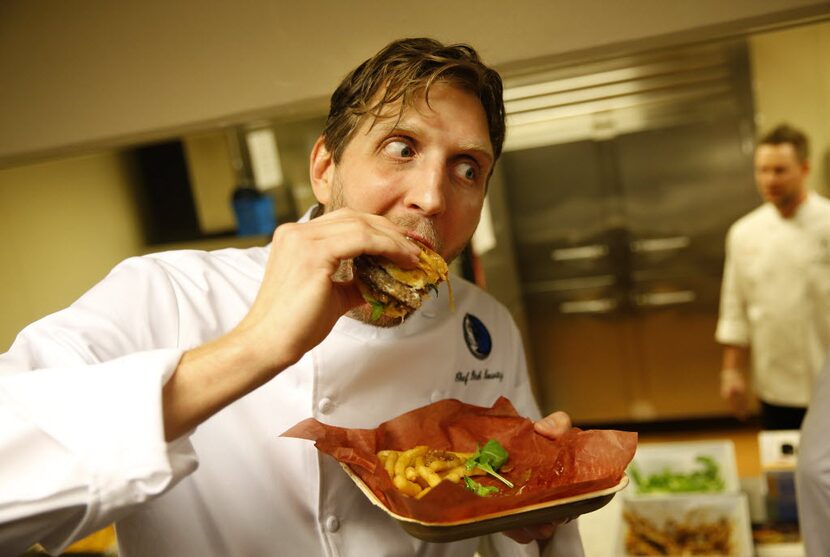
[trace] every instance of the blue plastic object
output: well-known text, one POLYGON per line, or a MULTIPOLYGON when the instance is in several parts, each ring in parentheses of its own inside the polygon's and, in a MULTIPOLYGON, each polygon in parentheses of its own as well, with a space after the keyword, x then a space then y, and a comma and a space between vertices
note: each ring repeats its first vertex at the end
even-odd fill
POLYGON ((252 188, 238 188, 234 193, 232 203, 237 222, 237 232, 238 236, 267 235, 272 234, 277 225, 274 208, 274 203, 272 198, 252 188))

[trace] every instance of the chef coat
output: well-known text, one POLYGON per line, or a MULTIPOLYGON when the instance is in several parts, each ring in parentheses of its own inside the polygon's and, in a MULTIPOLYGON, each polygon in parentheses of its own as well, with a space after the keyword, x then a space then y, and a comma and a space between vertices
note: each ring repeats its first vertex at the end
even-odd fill
MULTIPOLYGON (((505 308, 475 286, 453 276, 454 310, 449 309, 447 285, 407 321, 396 328, 382 329, 343 316, 323 342, 269 382, 230 405, 175 442, 165 443, 160 392, 184 351, 207 342, 234 327, 250 308, 263 276, 268 248, 209 252, 175 251, 128 259, 70 307, 28 326, 0 361, 0 525, 0 553, 24 550, 33 533, 48 549, 58 553, 73 540, 115 521, 121 557, 314 555, 339 556, 369 555, 470 556, 477 548, 477 539, 433 545, 408 536, 395 522, 371 504, 331 458, 318 452, 310 442, 278 435, 307 416, 342 427, 370 428, 405 411, 448 397, 488 407, 501 395, 509 397, 520 413, 537 418, 518 331, 505 308)), ((583 555, 575 523, 560 527, 552 545, 556 555, 583 555)), ((536 544, 523 546, 499 534, 490 538, 502 555, 533 555, 536 544)))
POLYGON ((830 555, 830 477, 830 437, 827 433, 827 428, 830 421, 830 357, 827 362, 818 380, 807 412, 802 425, 798 454, 796 476, 796 487, 799 528, 804 545, 805 555, 814 556, 830 555))
POLYGON ((751 347, 754 390, 760 399, 772 404, 803 407, 808 403, 813 383, 830 348, 830 201, 811 192, 792 218, 783 218, 772 204, 767 203, 740 219, 731 227, 727 237, 726 258, 716 339, 723 344, 751 347))

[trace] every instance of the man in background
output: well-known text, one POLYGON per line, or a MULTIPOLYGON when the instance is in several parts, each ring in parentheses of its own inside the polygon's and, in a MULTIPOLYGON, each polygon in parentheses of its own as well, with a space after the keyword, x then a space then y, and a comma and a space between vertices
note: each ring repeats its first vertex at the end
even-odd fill
POLYGON ((724 345, 720 393, 740 419, 746 417, 749 397, 748 369, 752 368, 752 386, 760 401, 761 421, 763 429, 799 429, 809 400, 813 384, 830 346, 830 202, 807 189, 809 144, 804 133, 788 125, 780 125, 761 138, 755 151, 754 162, 756 183, 765 203, 740 219, 729 229, 726 242, 726 258, 716 339, 724 345))

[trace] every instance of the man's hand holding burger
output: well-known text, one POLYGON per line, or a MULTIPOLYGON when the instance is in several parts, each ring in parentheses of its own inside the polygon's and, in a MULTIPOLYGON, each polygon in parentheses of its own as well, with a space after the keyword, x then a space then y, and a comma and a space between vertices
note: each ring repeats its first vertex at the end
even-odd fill
POLYGON ((281 369, 292 364, 327 336, 337 320, 349 310, 365 302, 355 283, 338 280, 334 278, 342 263, 364 254, 383 256, 408 269, 417 266, 420 249, 406 237, 406 230, 380 216, 355 212, 349 209, 339 209, 302 224, 284 224, 275 232, 262 286, 250 311, 234 332, 243 335, 247 342, 261 348, 259 343, 270 343, 271 353, 262 355, 263 361, 257 364, 266 367, 276 366, 281 369))
POLYGON ((349 310, 366 302, 354 281, 341 282, 333 278, 343 262, 364 254, 382 256, 405 268, 416 268, 421 249, 406 236, 406 230, 381 216, 362 213, 343 208, 301 224, 284 224, 275 230, 262 283, 252 307, 236 328, 215 340, 185 353, 173 375, 164 388, 164 418, 166 438, 171 440, 188 431, 228 404, 258 387, 295 362, 327 336, 338 319, 349 310))

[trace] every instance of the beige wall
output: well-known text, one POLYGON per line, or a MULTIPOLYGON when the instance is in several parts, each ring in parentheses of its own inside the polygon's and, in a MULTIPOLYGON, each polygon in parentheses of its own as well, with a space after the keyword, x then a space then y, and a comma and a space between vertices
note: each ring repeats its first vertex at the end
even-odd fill
POLYGON ((826 195, 830 195, 830 102, 830 22, 753 36, 750 41, 757 126, 762 132, 782 122, 788 122, 804 130, 810 137, 812 145, 810 186, 826 195))
POLYGON ((94 155, 69 158, 0 170, 0 251, 3 261, 0 271, 0 354, 5 351, 19 331, 30 322, 65 307, 105 276, 114 265, 127 257, 160 250, 189 248, 210 250, 226 247, 245 247, 265 244, 267 237, 228 237, 159 246, 146 245, 141 228, 139 210, 134 191, 134 176, 127 154, 115 152, 103 152, 94 155))
POLYGON ((3 262, 0 272, 0 351, 4 351, 21 327, 37 318, 67 305, 105 275, 116 262, 141 250, 142 240, 137 211, 132 195, 129 165, 125 156, 112 152, 0 170, 0 234, 3 262))
POLYGON ((509 69, 533 59, 571 59, 575 56, 622 54, 631 49, 674 44, 755 30, 762 26, 830 12, 830 0, 511 0, 422 0, 415 4, 391 4, 386 0, 317 0, 313 2, 196 0, 126 2, 45 0, 2 0, 0 8, 0 167, 16 164, 23 160, 161 137, 242 121, 290 108, 298 110, 325 99, 347 70, 396 37, 426 35, 449 41, 465 41, 474 44, 488 63, 509 69))

